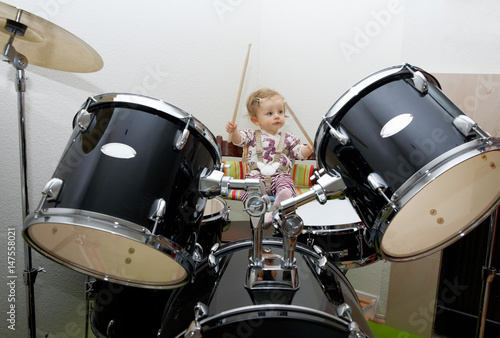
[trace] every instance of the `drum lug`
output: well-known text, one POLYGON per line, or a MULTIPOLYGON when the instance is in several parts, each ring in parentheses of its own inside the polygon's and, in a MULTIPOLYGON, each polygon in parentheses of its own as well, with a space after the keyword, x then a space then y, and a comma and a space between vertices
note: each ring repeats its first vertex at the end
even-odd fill
POLYGON ((92 102, 97 102, 93 97, 89 97, 85 103, 84 104, 84 105, 77 114, 76 121, 77 126, 79 127, 81 131, 86 131, 90 125, 92 121, 94 114, 88 112, 88 108, 92 102))
POLYGON ((193 321, 190 325, 184 336, 184 337, 189 338, 195 338, 202 337, 201 330, 201 325, 200 327, 199 321, 207 317, 208 317, 208 307, 204 304, 200 302, 198 302, 195 307, 194 309, 194 313, 195 317, 193 321))
POLYGON ((389 204, 392 208, 392 209, 396 210, 397 208, 396 204, 385 194, 385 192, 388 187, 387 183, 384 180, 379 174, 375 173, 370 173, 372 174, 369 174, 367 179, 369 183, 373 190, 377 191, 389 204))
POLYGON ((160 221, 162 220, 166 210, 166 203, 164 199, 163 198, 159 198, 154 201, 151 208, 149 216, 149 219, 155 222, 152 231, 151 231, 153 235, 155 235, 157 226, 160 221))
POLYGON ((314 244, 313 248, 316 253, 320 256, 316 263, 318 269, 321 270, 326 270, 327 264, 328 263, 327 258, 324 254, 324 252, 319 246, 315 245, 314 244))
POLYGON ((339 126, 337 130, 332 126, 329 123, 324 115, 323 119, 325 123, 329 126, 329 131, 330 135, 338 140, 342 145, 347 145, 350 140, 348 134, 344 131, 342 127, 339 126))
POLYGON ((198 243, 195 243, 195 248, 192 256, 194 261, 197 263, 201 262, 203 258, 203 250, 202 246, 198 243))
POLYGON ((342 318, 348 321, 349 323, 349 338, 360 338, 367 337, 367 336, 363 334, 360 328, 359 324, 358 324, 354 321, 353 320, 351 315, 352 311, 350 307, 347 303, 343 303, 338 306, 336 310, 337 315, 342 318))
POLYGON ((427 93, 428 89, 428 82, 424 75, 419 71, 414 72, 410 69, 414 76, 412 79, 413 83, 413 85, 420 93, 425 94, 427 93))
POLYGON ((43 196, 38 206, 34 212, 35 212, 35 218, 37 217, 41 210, 45 201, 53 201, 57 200, 63 184, 63 180, 56 178, 52 178, 45 186, 43 190, 42 189, 42 194, 43 196))
POLYGON ((491 135, 485 131, 480 127, 477 124, 473 119, 466 115, 460 115, 453 120, 453 125, 466 137, 470 136, 471 132, 474 131, 482 138, 491 138, 491 135))
POLYGON ((219 243, 215 243, 212 247, 208 256, 208 263, 210 267, 214 268, 215 272, 218 272, 218 266, 219 260, 216 258, 215 253, 219 248, 219 243))
POLYGON ((178 131, 177 136, 177 140, 175 144, 175 149, 179 150, 179 151, 183 149, 190 135, 190 133, 188 129, 190 121, 191 121, 192 117, 193 116, 189 115, 186 125, 184 129, 180 134, 178 131))

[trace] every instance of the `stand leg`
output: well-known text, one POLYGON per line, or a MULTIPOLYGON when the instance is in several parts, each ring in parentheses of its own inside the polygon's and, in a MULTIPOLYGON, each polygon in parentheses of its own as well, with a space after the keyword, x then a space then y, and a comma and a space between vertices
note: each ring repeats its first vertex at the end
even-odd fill
POLYGON ((494 253, 496 233, 496 226, 498 219, 498 208, 490 215, 490 224, 488 236, 488 245, 486 255, 485 265, 483 267, 482 281, 483 281, 480 298, 479 310, 476 329, 476 337, 483 338, 485 329, 487 311, 489 302, 489 296, 492 282, 496 274, 496 270, 492 268, 494 253))
MULTIPOLYGON (((25 74, 24 69, 17 69, 17 75, 16 90, 18 94, 19 126, 19 134, 20 156, 21 165, 20 170, 22 205, 22 219, 24 223, 25 218, 29 213, 28 191, 27 174, 26 142, 25 121, 25 99, 24 94, 26 90, 25 81, 25 74)), ((24 276, 24 281, 26 285, 27 299, 29 334, 30 337, 36 337, 35 301, 34 289, 34 285, 38 269, 33 269, 32 264, 31 248, 25 243, 24 248, 25 267, 24 276)))

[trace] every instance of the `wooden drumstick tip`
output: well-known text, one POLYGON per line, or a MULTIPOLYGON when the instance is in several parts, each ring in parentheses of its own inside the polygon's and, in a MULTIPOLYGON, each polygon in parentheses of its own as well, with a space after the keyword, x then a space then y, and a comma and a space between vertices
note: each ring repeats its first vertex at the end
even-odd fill
POLYGON ((285 110, 288 109, 288 110, 294 119, 297 124, 299 128, 302 132, 308 141, 311 146, 314 144, 312 140, 309 136, 304 128, 291 108, 288 104, 286 100, 284 102, 284 106, 285 110))
MULTIPOLYGON (((232 122, 233 124, 236 120, 237 113, 241 97, 242 90, 249 59, 250 51, 252 45, 251 42, 248 46, 248 48, 243 68, 239 86, 237 97, 236 101, 232 118, 232 122)), ((231 143, 232 135, 233 134, 229 134, 228 137, 228 142, 231 143)))

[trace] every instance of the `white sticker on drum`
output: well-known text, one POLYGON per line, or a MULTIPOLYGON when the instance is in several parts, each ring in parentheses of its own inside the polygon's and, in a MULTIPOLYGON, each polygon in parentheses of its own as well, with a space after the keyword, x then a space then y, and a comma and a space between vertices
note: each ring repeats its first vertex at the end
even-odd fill
POLYGON ((125 144, 121 143, 110 143, 103 145, 101 148, 101 152, 108 156, 121 159, 129 159, 135 157, 137 153, 136 153, 135 149, 125 144))
POLYGON ((405 128, 411 123, 413 119, 413 115, 408 113, 406 113, 397 116, 388 121, 383 127, 380 133, 381 138, 386 138, 394 135, 398 133, 405 128))

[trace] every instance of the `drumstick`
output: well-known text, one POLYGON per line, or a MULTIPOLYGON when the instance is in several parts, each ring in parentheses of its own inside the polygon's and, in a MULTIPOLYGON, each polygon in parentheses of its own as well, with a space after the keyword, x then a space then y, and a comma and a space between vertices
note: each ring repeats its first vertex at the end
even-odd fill
MULTIPOLYGON (((239 105, 243 86, 244 81, 250 53, 251 44, 249 44, 244 64, 240 81, 239 88, 236 101, 232 119, 232 123, 235 123, 236 118, 239 105)), ((228 143, 231 143, 232 135, 233 134, 229 134, 228 137, 228 143)))
POLYGON ((304 128, 291 108, 286 101, 284 101, 285 109, 286 111, 287 107, 289 111, 292 116, 300 129, 308 141, 310 145, 313 145, 313 143, 311 139, 308 135, 304 128))

